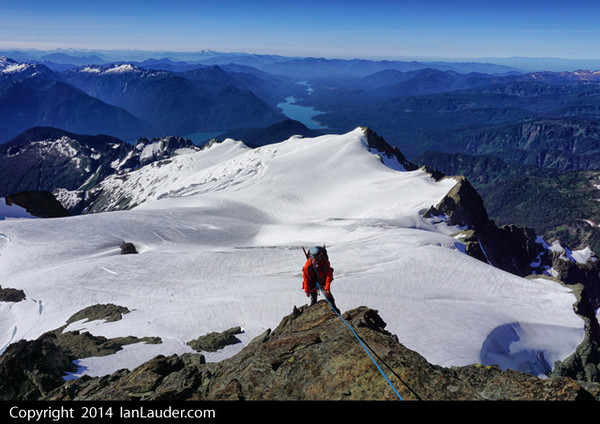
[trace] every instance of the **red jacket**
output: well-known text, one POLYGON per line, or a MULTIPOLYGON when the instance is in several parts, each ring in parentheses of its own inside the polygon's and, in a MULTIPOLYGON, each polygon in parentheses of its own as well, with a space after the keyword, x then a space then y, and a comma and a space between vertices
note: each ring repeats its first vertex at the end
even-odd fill
POLYGON ((318 280, 320 287, 324 290, 330 290, 330 285, 333 280, 333 271, 328 260, 324 258, 317 266, 318 277, 311 260, 309 257, 303 268, 303 285, 302 287, 305 292, 313 291, 317 289, 316 283, 318 280))

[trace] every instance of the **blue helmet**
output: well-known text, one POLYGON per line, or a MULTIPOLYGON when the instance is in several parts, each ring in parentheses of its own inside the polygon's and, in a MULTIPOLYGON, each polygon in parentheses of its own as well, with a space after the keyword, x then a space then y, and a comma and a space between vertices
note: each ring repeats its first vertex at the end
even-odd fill
POLYGON ((310 249, 308 253, 309 253, 309 257, 314 258, 319 258, 325 256, 325 250, 324 248, 319 246, 315 246, 310 249))

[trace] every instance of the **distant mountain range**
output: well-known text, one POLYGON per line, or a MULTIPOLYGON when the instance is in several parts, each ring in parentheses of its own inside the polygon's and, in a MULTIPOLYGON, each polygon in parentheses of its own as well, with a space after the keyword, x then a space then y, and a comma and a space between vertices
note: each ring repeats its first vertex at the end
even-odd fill
POLYGON ((549 72, 539 73, 499 75, 475 73, 461 74, 452 71, 426 70, 404 73, 392 70, 373 74, 367 77, 342 79, 326 78, 310 81, 314 92, 296 100, 298 104, 309 106, 325 112, 315 118, 326 127, 344 131, 358 123, 376 128, 391 144, 396 146, 408 156, 413 157, 428 150, 440 150, 448 152, 464 152, 461 144, 448 145, 448 133, 472 129, 495 131, 496 126, 543 119, 574 119, 593 122, 600 118, 600 71, 553 73, 549 72))
POLYGON ((231 128, 264 126, 278 122, 286 117, 272 104, 284 94, 273 94, 282 89, 287 94, 300 88, 286 79, 239 72, 229 72, 217 67, 204 67, 182 73, 146 69, 127 63, 100 66, 90 65, 68 69, 63 72, 53 71, 44 65, 18 62, 6 57, 0 59, 0 140, 6 141, 33 126, 49 126, 86 134, 106 134, 128 140, 135 140, 141 137, 165 136, 218 131, 225 131, 231 128))
MULTIPOLYGON (((106 64, 122 61, 131 61, 142 62, 146 60, 160 61, 164 60, 209 65, 221 65, 229 63, 236 63, 254 67, 306 58, 301 57, 266 54, 258 54, 243 52, 222 52, 210 50, 203 50, 188 52, 179 51, 115 50, 91 50, 60 49, 49 51, 44 51, 32 49, 6 49, 0 51, 0 56, 7 56, 22 61, 36 61, 49 63, 73 65, 79 66, 89 64, 106 64)), ((550 71, 574 71, 580 69, 600 69, 600 60, 586 59, 567 59, 547 57, 480 57, 478 58, 448 59, 418 59, 412 58, 383 61, 388 62, 420 64, 424 67, 449 66, 463 66, 463 71, 469 72, 475 69, 465 70, 464 66, 472 65, 477 66, 481 64, 494 66, 496 70, 501 67, 515 69, 521 72, 550 71)), ((369 62, 382 62, 377 59, 369 62)), ((312 59, 325 59, 323 58, 308 58, 312 59)))
MULTIPOLYGON (((233 63, 265 70, 279 63, 283 64, 280 72, 286 69, 296 72, 298 66, 310 67, 311 73, 320 68, 320 73, 334 71, 338 74, 347 72, 340 72, 341 69, 352 69, 354 73, 359 72, 365 75, 383 69, 394 69, 409 70, 426 68, 451 69, 462 72, 478 71, 483 72, 507 72, 512 70, 522 72, 519 68, 511 65, 497 65, 494 60, 438 61, 392 60, 336 59, 331 59, 319 57, 301 57, 264 54, 255 54, 243 52, 222 52, 207 50, 203 50, 195 52, 115 50, 95 51, 60 50, 53 51, 23 50, 0 50, 0 56, 7 56, 19 61, 45 63, 51 67, 58 65, 80 66, 90 64, 102 65, 125 61, 131 61, 148 65, 153 64, 186 65, 224 65, 233 63)), ((304 72, 303 77, 308 77, 304 72)))
POLYGON ((385 138, 409 155, 422 153, 414 145, 431 144, 426 138, 435 132, 473 125, 499 124, 533 118, 573 116, 595 119, 599 109, 594 91, 600 78, 600 73, 591 71, 523 73, 514 68, 485 63, 419 62, 323 59, 208 52, 184 55, 184 60, 168 58, 111 62, 100 54, 77 55, 61 52, 33 55, 20 52, 5 52, 21 57, 19 61, 5 57, 0 62, 0 108, 5 112, 0 123, 0 140, 6 140, 33 126, 50 126, 87 134, 103 133, 131 140, 144 136, 149 137, 225 131, 235 128, 265 127, 285 119, 276 105, 286 97, 295 96, 298 104, 326 112, 317 119, 334 131, 349 131, 358 124, 377 128, 385 138), (294 82, 308 80, 313 89, 308 96, 305 89, 294 82))

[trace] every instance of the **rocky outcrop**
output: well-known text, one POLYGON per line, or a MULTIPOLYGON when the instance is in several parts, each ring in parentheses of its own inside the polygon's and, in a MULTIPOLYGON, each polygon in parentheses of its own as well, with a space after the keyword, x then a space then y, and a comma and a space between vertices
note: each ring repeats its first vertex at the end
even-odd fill
POLYGON ((515 371, 502 371, 499 367, 476 365, 446 368, 430 364, 420 355, 402 345, 396 336, 385 330, 386 324, 376 311, 363 306, 343 313, 347 325, 333 312, 324 300, 313 306, 294 307, 275 329, 267 331, 253 340, 239 353, 218 363, 207 363, 201 354, 158 356, 132 370, 120 370, 110 375, 99 377, 84 376, 76 380, 62 381, 61 373, 70 367, 70 360, 52 332, 35 341, 23 341, 11 346, 0 360, 0 382, 6 399, 92 400, 399 400, 396 390, 404 400, 591 400, 600 398, 600 384, 583 384, 566 377, 543 379, 515 371), (371 358, 378 362, 379 370, 371 358))
POLYGON ((0 302, 19 302, 25 299, 26 296, 23 290, 11 288, 3 288, 0 285, 0 302))
POLYGON ((193 350, 200 352, 204 351, 207 352, 215 352, 226 346, 235 344, 241 341, 234 335, 242 333, 242 329, 239 327, 234 327, 219 333, 217 332, 212 332, 206 335, 200 337, 187 343, 193 350))
POLYGON ((126 314, 130 312, 128 308, 110 303, 108 304, 96 304, 85 308, 72 315, 67 321, 67 325, 77 321, 84 320, 87 322, 97 320, 103 320, 107 322, 113 322, 122 319, 123 314, 126 314))
POLYGON ((544 247, 538 240, 534 230, 529 228, 522 228, 512 225, 497 227, 493 221, 489 218, 481 197, 465 177, 451 177, 457 179, 457 183, 437 205, 433 206, 424 213, 425 217, 441 219, 449 225, 459 227, 460 231, 456 236, 464 243, 467 254, 508 272, 521 276, 526 276, 538 271, 542 271, 547 263, 542 263, 540 257, 545 251, 544 247))
POLYGON ((45 218, 65 217, 71 215, 58 201, 53 194, 47 191, 24 191, 17 193, 11 194, 5 197, 5 201, 8 206, 15 204, 25 209, 30 214, 37 217, 45 218))
POLYGON ((122 254, 136 254, 138 253, 136 248, 134 244, 130 242, 124 242, 120 245, 121 253, 122 254))
MULTIPOLYGON (((583 341, 579 344, 575 352, 563 361, 557 361, 552 372, 552 376, 565 376, 582 381, 591 382, 600 382, 600 326, 597 319, 596 312, 598 308, 598 291, 599 286, 598 282, 599 274, 596 272, 594 276, 594 284, 590 284, 589 279, 587 284, 577 284, 573 286, 577 299, 574 307, 575 311, 583 320, 585 324, 585 333, 583 341)), ((591 268, 580 264, 563 266, 568 269, 575 268, 580 270, 583 268, 591 268)), ((569 262, 563 260, 566 265, 569 262)), ((595 265, 597 261, 593 263, 595 265)))
POLYGON ((71 359, 56 342, 56 336, 52 333, 47 333, 33 341, 22 340, 8 346, 0 358, 0 400, 36 400, 46 398, 49 392, 64 383, 63 376, 65 372, 75 370, 71 359))
POLYGON ((384 138, 380 136, 370 128, 367 127, 363 129, 365 136, 367 147, 370 151, 378 153, 384 163, 389 163, 390 160, 397 162, 404 170, 409 171, 415 170, 419 167, 407 160, 397 147, 393 147, 386 142, 384 138))
POLYGON ((65 373, 78 371, 72 361, 88 357, 109 355, 121 350, 123 345, 141 342, 150 343, 160 343, 161 339, 153 337, 138 338, 130 336, 110 339, 100 336, 94 336, 87 332, 73 331, 64 332, 69 324, 82 320, 96 320, 115 321, 121 319, 123 313, 128 313, 129 309, 113 304, 101 304, 88 307, 71 316, 65 325, 55 330, 45 333, 36 340, 31 341, 21 340, 8 346, 0 358, 0 400, 36 400, 47 399, 49 392, 65 382, 63 377, 65 373))

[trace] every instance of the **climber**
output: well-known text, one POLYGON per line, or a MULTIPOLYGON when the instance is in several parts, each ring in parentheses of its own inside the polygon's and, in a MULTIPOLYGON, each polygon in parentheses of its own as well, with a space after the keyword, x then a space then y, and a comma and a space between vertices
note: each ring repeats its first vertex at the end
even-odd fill
POLYGON ((307 260, 303 268, 303 285, 302 287, 306 294, 306 296, 311 298, 311 305, 316 304, 318 292, 317 281, 326 298, 334 309, 339 313, 339 309, 336 307, 334 298, 330 291, 330 286, 333 279, 333 268, 331 268, 327 252, 325 247, 315 246, 310 249, 308 253, 305 252, 307 260))

